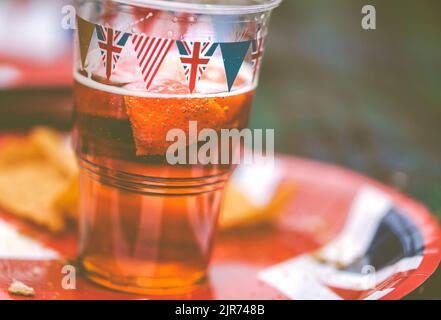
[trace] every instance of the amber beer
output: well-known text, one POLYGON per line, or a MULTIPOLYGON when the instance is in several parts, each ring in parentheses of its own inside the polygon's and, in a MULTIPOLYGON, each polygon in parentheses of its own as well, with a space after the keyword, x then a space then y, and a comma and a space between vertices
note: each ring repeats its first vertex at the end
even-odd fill
POLYGON ((163 85, 159 89, 167 93, 138 97, 101 90, 85 77, 77 73, 75 85, 76 124, 75 129, 76 147, 82 169, 81 178, 81 226, 88 234, 80 244, 82 266, 95 281, 116 289, 144 292, 149 288, 154 291, 164 288, 186 288, 199 282, 205 277, 222 200, 223 189, 231 171, 230 166, 168 165, 166 157, 167 148, 171 145, 166 140, 166 133, 173 128, 181 128, 187 131, 189 121, 198 121, 199 128, 240 129, 246 128, 254 92, 252 88, 235 94, 192 98, 169 94, 171 90, 180 90, 163 85))
MULTIPOLYGON (((78 32, 78 45, 74 77, 75 124, 74 129, 74 142, 80 167, 80 225, 79 262, 88 278, 107 287, 127 292, 147 294, 173 294, 187 291, 202 283, 206 277, 225 187, 236 163, 206 164, 190 161, 175 165, 167 161, 173 141, 168 140, 168 133, 177 129, 190 133, 191 124, 197 123, 197 133, 209 128, 219 134, 226 129, 243 130, 247 125, 257 82, 263 44, 271 9, 279 4, 281 0, 240 0, 211 2, 204 0, 182 1, 125 0, 115 1, 84 0, 80 2, 77 10, 84 33, 78 32), (184 64, 191 59, 182 57, 189 44, 194 45, 192 60, 205 65, 190 69, 184 64), (202 58, 197 55, 199 46, 205 50, 211 43, 216 49, 202 58), (153 56, 157 49, 161 53, 148 60, 150 71, 144 74, 146 52, 153 56), (117 39, 127 38, 126 32, 133 34, 126 44, 120 44, 117 39), (96 45, 88 45, 96 26, 96 45), (138 40, 148 36, 153 40, 141 46, 138 40), (172 49, 165 55, 163 50, 168 46, 172 49)), ((183 148, 189 151, 199 146, 197 137, 189 136, 183 148)), ((232 154, 233 145, 221 145, 218 152, 232 154)))

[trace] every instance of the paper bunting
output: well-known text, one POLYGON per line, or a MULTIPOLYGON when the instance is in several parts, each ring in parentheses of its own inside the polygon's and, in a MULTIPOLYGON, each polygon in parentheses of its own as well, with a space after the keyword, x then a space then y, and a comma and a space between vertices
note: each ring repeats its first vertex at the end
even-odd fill
POLYGON ((223 58, 228 87, 228 90, 231 91, 235 81, 250 47, 251 41, 243 41, 241 42, 225 43, 221 43, 220 46, 223 58))
POLYGON ((82 67, 83 71, 84 70, 87 57, 94 30, 95 30, 95 25, 85 20, 78 16, 77 17, 78 36, 79 42, 80 55, 82 67))
POLYGON ((184 69, 186 78, 189 84, 189 88, 191 93, 193 93, 195 89, 197 83, 206 69, 211 57, 212 57, 219 43, 199 42, 176 41, 178 48, 182 65, 184 69))
POLYGON ((122 51, 127 41, 131 34, 115 30, 115 32, 112 28, 108 28, 98 25, 97 24, 96 29, 98 39, 98 43, 106 70, 106 76, 108 81, 118 62, 122 51))
POLYGON ((146 85, 146 89, 149 89, 150 85, 151 85, 165 58, 172 47, 174 40, 151 37, 144 35, 132 34, 132 40, 137 57, 140 68, 146 85))
POLYGON ((77 16, 78 36, 82 70, 86 67, 87 58, 91 45, 94 29, 97 35, 98 45, 104 65, 106 77, 110 79, 120 59, 122 52, 130 37, 138 63, 145 85, 146 91, 150 88, 166 58, 176 42, 180 59, 191 94, 195 91, 198 82, 201 78, 217 48, 220 47, 224 66, 228 89, 231 91, 238 76, 251 47, 252 47, 251 61, 253 69, 253 82, 256 77, 263 57, 264 39, 258 34, 258 40, 219 43, 207 42, 196 42, 182 41, 149 36, 144 34, 137 34, 120 31, 91 23, 77 16))
POLYGON ((253 50, 252 55, 253 75, 253 82, 255 79, 258 71, 263 57, 264 43, 264 38, 262 37, 256 40, 253 40, 252 45, 253 50))

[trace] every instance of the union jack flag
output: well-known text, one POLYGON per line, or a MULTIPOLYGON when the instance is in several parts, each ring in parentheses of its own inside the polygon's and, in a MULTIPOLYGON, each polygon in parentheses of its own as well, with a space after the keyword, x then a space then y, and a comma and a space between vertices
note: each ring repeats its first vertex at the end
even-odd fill
POLYGON ((183 66, 186 78, 189 84, 190 92, 193 93, 195 89, 197 83, 206 69, 211 57, 212 57, 219 43, 201 42, 197 42, 177 41, 177 44, 180 56, 181 62, 183 66))
POLYGON ((143 34, 142 35, 134 34, 132 37, 132 42, 134 46, 134 49, 137 55, 138 61, 147 89, 148 89, 152 83, 164 60, 171 48, 175 40, 165 39, 147 36, 143 34))
POLYGON ((109 81, 111 75, 117 64, 120 58, 121 53, 130 35, 129 33, 126 33, 109 28, 98 25, 97 24, 96 29, 99 46, 106 71, 106 76, 109 81))
POLYGON ((252 40, 252 56, 253 76, 253 81, 255 80, 259 67, 260 67, 263 56, 264 50, 264 39, 265 38, 261 37, 256 40, 252 40))

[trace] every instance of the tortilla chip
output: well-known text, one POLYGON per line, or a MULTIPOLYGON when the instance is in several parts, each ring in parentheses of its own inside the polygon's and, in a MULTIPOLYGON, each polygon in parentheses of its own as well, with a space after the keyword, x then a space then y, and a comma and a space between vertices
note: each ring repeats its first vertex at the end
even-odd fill
POLYGON ((221 215, 220 224, 220 228, 223 230, 227 230, 240 227, 250 227, 270 222, 276 218, 283 210, 296 191, 296 187, 294 184, 287 182, 281 182, 276 191, 274 196, 269 204, 265 206, 257 206, 248 198, 247 191, 237 187, 234 183, 230 184, 227 188, 226 198, 224 208, 221 215))
POLYGON ((66 178, 73 178, 78 176, 79 171, 75 156, 67 138, 58 132, 48 128, 42 127, 36 127, 30 134, 29 138, 33 146, 37 148, 47 160, 51 162, 66 178))
MULTIPOLYGON (((0 150, 0 207, 9 212, 23 218, 27 219, 56 233, 66 230, 68 219, 78 221, 79 211, 79 171, 74 154, 66 140, 66 136, 47 128, 36 128, 28 136, 21 138, 11 138, 3 141, 0 150)), ((250 190, 233 180, 227 189, 225 206, 221 216, 220 225, 221 230, 228 230, 239 227, 247 227, 272 221, 279 214, 295 192, 296 186, 291 183, 277 180, 273 190, 274 194, 269 201, 263 205, 257 205, 250 195, 250 190)))
POLYGON ((64 229, 64 220, 53 206, 54 200, 65 186, 66 182, 56 169, 45 161, 32 160, 31 161, 0 168, 0 206, 6 210, 21 217, 29 219, 36 223, 47 227, 52 231, 57 232, 64 229))
POLYGON ((79 179, 78 174, 71 179, 70 183, 64 191, 59 195, 55 201, 55 207, 62 212, 71 219, 75 221, 79 218, 79 179))
POLYGON ((26 137, 19 139, 9 139, 3 142, 0 152, 0 206, 6 211, 45 227, 54 232, 62 232, 66 227, 65 212, 57 205, 57 201, 71 186, 73 181, 78 175, 78 171, 73 153, 63 150, 64 136, 55 131, 44 128, 37 128, 26 137))

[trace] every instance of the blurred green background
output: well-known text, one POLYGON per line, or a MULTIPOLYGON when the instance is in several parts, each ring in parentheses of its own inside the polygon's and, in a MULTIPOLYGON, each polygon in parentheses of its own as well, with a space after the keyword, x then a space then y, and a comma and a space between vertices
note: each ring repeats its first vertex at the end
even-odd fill
POLYGON ((339 0, 285 0, 281 7, 274 12, 262 76, 251 126, 276 129, 276 148, 280 152, 331 162, 359 171, 394 186, 424 202, 441 220, 441 0, 399 0, 377 1, 339 0), (361 28, 361 8, 367 4, 375 5, 377 12, 377 30, 366 31, 361 28))

